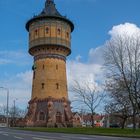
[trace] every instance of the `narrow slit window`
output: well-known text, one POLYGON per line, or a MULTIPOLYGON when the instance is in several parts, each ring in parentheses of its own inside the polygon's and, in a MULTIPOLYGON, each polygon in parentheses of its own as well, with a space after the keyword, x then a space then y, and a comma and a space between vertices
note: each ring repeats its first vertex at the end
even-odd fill
POLYGON ((58 65, 56 65, 56 70, 58 70, 58 65))
POLYGON ((43 63, 43 67, 42 65, 43 71, 45 69, 45 65, 43 63))
POLYGON ((59 89, 59 85, 60 84, 56 83, 56 89, 59 89))
POLYGON ((69 33, 67 31, 67 38, 69 38, 69 33))
POLYGON ((42 84, 42 89, 46 88, 45 87, 45 84, 43 82, 42 84))

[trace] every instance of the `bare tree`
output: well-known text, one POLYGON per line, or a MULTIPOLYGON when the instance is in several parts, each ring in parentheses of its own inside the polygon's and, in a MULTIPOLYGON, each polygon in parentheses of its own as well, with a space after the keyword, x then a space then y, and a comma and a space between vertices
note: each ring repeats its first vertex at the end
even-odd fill
POLYGON ((81 106, 83 105, 90 111, 91 115, 91 119, 92 127, 94 127, 94 117, 95 111, 99 106, 101 102, 105 96, 104 94, 99 93, 99 90, 98 92, 94 85, 90 86, 90 84, 89 83, 85 83, 82 85, 77 81, 76 80, 72 86, 71 85, 71 90, 74 94, 76 99, 75 101, 77 101, 81 106))
POLYGON ((3 105, 4 106, 0 106, 0 115, 6 116, 7 111, 7 107, 3 105))
POLYGON ((107 114, 108 112, 109 116, 113 116, 117 118, 121 118, 116 120, 120 120, 119 123, 119 124, 123 130, 125 128, 125 124, 128 118, 131 117, 131 107, 130 109, 129 105, 126 105, 118 102, 118 103, 113 101, 112 99, 112 102, 110 102, 105 106, 105 110, 107 114))
POLYGON ((128 118, 132 116, 132 107, 130 103, 130 98, 129 100, 128 95, 127 93, 123 91, 123 82, 118 80, 110 82, 107 85, 106 83, 107 89, 109 92, 110 93, 109 96, 111 100, 112 101, 109 101, 105 107, 105 111, 109 112, 108 113, 113 115, 122 119, 122 122, 120 124, 123 129, 125 126, 125 122, 126 122, 128 118))
POLYGON ((21 109, 17 107, 11 107, 9 110, 9 116, 12 118, 24 118, 27 112, 27 110, 25 109, 21 109))
MULTIPOLYGON (((121 93, 126 95, 122 97, 125 97, 123 101, 121 102, 125 101, 125 98, 128 98, 130 106, 132 106, 133 124, 133 128, 135 131, 136 127, 136 116, 140 111, 140 36, 136 35, 134 35, 128 36, 124 34, 123 36, 119 36, 119 35, 113 38, 109 41, 106 44, 106 49, 104 57, 105 59, 105 65, 107 69, 107 86, 109 87, 108 89, 112 88, 112 90, 114 89, 114 92, 116 92, 115 83, 117 87, 118 85, 119 92, 117 93, 121 93)), ((119 95, 118 97, 118 99, 121 94, 117 94, 119 95)), ((110 93, 113 93, 113 90, 112 92, 110 93)))
POLYGON ((9 109, 9 117, 11 118, 11 122, 10 123, 11 127, 15 127, 17 124, 16 123, 18 119, 23 119, 27 113, 27 112, 26 108, 25 110, 15 106, 14 106, 10 108, 9 109))

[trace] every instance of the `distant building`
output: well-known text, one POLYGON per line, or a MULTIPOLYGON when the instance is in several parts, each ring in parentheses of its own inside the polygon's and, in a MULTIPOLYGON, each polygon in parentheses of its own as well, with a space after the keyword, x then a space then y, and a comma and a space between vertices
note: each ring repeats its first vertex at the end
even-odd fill
MULTIPOLYGON (((94 126, 97 127, 103 127, 104 125, 105 115, 94 115, 93 118, 94 122, 94 126)), ((92 121, 91 117, 92 119, 91 114, 86 114, 88 115, 82 115, 82 121, 84 126, 92 126, 92 121)))
POLYGON ((68 98, 67 80, 66 75, 66 57, 71 54, 71 33, 74 29, 74 24, 66 17, 61 15, 56 8, 53 0, 46 0, 45 4, 45 8, 43 10, 39 15, 35 16, 26 23, 26 28, 29 33, 29 53, 34 57, 33 72, 32 96, 29 103, 29 107, 28 112, 26 116, 26 126, 37 126, 58 127, 69 127, 73 125, 73 118, 70 105, 70 102, 68 98))
POLYGON ((83 121, 81 115, 79 113, 75 112, 74 114, 73 112, 73 127, 82 127, 82 123, 83 121))
POLYGON ((7 126, 7 122, 6 124, 7 120, 6 117, 4 115, 0 115, 0 127, 6 127, 7 126))

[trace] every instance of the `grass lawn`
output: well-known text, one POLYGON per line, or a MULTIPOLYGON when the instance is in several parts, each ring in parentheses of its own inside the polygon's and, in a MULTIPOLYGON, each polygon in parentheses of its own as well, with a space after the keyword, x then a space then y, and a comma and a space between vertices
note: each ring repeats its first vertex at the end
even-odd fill
POLYGON ((140 139, 140 129, 136 130, 136 132, 132 132, 134 131, 131 129, 126 129, 122 130, 124 129, 112 128, 37 128, 39 127, 35 128, 34 127, 32 128, 18 128, 21 130, 35 131, 42 132, 48 132, 59 133, 80 134, 95 135, 100 135, 113 136, 128 137, 139 137, 140 139))

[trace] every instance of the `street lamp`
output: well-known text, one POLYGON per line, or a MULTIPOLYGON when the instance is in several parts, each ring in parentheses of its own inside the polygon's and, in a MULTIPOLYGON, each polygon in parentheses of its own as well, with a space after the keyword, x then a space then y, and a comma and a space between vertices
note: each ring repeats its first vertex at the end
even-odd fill
POLYGON ((17 99, 18 98, 14 99, 13 103, 14 101, 14 108, 13 117, 13 122, 15 127, 16 115, 16 100, 19 100, 17 99))
POLYGON ((0 87, 2 89, 6 90, 7 92, 7 108, 6 117, 7 127, 9 127, 8 117, 9 111, 9 89, 4 87, 0 87))

